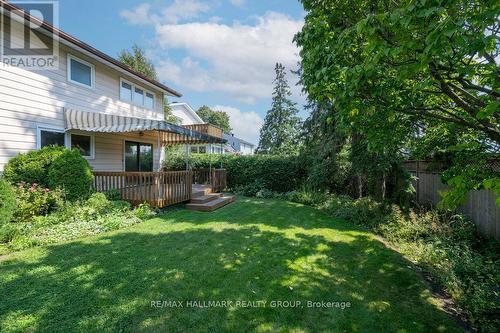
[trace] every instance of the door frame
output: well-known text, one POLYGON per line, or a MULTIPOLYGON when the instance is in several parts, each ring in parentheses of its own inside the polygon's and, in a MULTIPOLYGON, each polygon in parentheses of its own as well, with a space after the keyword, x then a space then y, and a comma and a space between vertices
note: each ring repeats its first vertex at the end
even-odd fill
POLYGON ((155 159, 154 147, 154 143, 150 142, 148 142, 132 139, 123 139, 122 144, 122 167, 124 172, 128 172, 126 170, 126 142, 130 142, 142 144, 151 145, 152 149, 151 151, 152 157, 152 171, 154 171, 155 159))

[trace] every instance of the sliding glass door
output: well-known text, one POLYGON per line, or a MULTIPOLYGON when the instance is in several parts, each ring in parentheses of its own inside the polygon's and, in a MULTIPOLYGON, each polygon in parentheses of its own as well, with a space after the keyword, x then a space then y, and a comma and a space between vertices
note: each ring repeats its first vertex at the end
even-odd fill
POLYGON ((149 172, 153 171, 153 148, 152 144, 148 144, 142 143, 137 142, 125 141, 125 171, 134 172, 149 172))

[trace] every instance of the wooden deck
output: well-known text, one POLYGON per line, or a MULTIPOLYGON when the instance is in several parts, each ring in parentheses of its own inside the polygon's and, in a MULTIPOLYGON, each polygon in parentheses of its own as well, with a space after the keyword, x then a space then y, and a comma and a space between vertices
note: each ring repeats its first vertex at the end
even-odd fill
POLYGON ((199 169, 201 170, 157 172, 93 172, 94 178, 93 185, 95 190, 101 192, 107 192, 113 190, 118 191, 122 199, 130 202, 135 205, 146 202, 152 206, 160 208, 184 202, 190 201, 194 192, 196 194, 196 186, 202 185, 208 187, 211 193, 215 193, 223 191, 226 187, 226 182, 227 172, 223 169, 199 169))

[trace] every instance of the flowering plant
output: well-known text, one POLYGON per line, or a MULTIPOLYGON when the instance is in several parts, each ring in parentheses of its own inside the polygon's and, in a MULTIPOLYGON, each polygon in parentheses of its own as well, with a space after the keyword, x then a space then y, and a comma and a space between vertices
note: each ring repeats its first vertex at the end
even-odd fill
POLYGON ((21 181, 16 188, 16 193, 18 205, 15 215, 15 219, 19 221, 26 221, 30 220, 35 216, 41 216, 46 215, 62 205, 63 203, 63 193, 60 189, 52 190, 48 188, 40 186, 37 183, 27 184, 21 181))

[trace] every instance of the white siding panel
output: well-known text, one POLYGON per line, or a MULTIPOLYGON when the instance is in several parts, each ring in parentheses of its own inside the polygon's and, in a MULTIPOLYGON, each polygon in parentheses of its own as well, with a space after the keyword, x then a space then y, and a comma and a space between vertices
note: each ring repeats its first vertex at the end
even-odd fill
MULTIPOLYGON (((36 149, 37 131, 37 126, 64 127, 63 108, 71 108, 80 110, 154 119, 163 119, 163 108, 162 93, 154 88, 144 85, 131 77, 124 75, 77 52, 70 49, 66 46, 60 44, 59 65, 59 70, 43 71, 30 71, 14 67, 0 67, 0 173, 9 158, 20 152, 25 152, 36 149), (93 89, 78 86, 67 81, 67 53, 69 53, 95 65, 95 88, 93 89), (124 79, 155 93, 155 107, 153 111, 124 102, 119 99, 120 78, 124 79)), ((158 168, 158 156, 155 136, 140 136, 136 134, 95 134, 95 158, 88 162, 97 170, 123 171, 123 143, 125 139, 154 144, 154 169, 158 168)))

